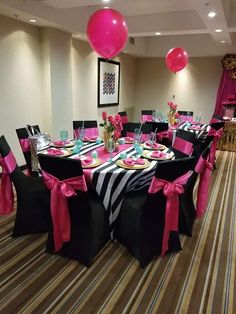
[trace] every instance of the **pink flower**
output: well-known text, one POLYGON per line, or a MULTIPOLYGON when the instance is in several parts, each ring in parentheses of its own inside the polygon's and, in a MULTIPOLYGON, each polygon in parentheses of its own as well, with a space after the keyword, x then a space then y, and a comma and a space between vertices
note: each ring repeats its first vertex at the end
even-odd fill
POLYGON ((104 121, 107 119, 107 113, 106 112, 102 112, 102 117, 104 121))
POLYGON ((108 120, 111 125, 114 125, 114 121, 112 116, 108 116, 108 120))
POLYGON ((177 112, 176 111, 175 116, 176 119, 179 118, 180 114, 177 112))
POLYGON ((118 139, 120 137, 121 133, 117 130, 115 130, 114 133, 114 139, 118 139))

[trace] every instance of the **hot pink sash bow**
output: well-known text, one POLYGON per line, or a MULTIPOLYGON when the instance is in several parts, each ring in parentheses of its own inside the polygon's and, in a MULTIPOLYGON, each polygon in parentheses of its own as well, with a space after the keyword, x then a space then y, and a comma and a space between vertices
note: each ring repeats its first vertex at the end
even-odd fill
POLYGON ((87 188, 84 175, 62 180, 61 181, 57 178, 44 171, 42 171, 43 178, 46 185, 49 190, 51 190, 51 212, 53 224, 53 228, 55 252, 59 251, 62 247, 64 242, 70 241, 70 218, 68 209, 67 198, 74 196, 77 194, 76 190, 86 192, 87 188))
POLYGON ((192 153, 193 147, 193 143, 187 141, 179 137, 176 137, 174 142, 173 147, 174 148, 186 154, 186 155, 190 155, 192 153))
POLYGON ((27 152, 30 151, 31 147, 30 149, 30 142, 28 138, 24 138, 26 139, 20 139, 19 142, 20 140, 20 145, 21 147, 23 152, 27 152))
POLYGON ((9 174, 13 172, 16 167, 16 161, 14 156, 11 151, 10 151, 8 155, 3 158, 0 158, 0 165, 2 168, 1 186, 0 191, 0 214, 2 215, 6 215, 13 211, 14 200, 14 196, 12 186, 11 180, 9 174))
POLYGON ((169 138, 169 133, 166 129, 166 131, 162 131, 157 133, 158 140, 160 140, 160 141, 164 138, 169 138))
POLYGON ((146 122, 146 121, 150 122, 153 121, 153 116, 151 115, 142 115, 141 118, 142 122, 146 122))
MULTIPOLYGON (((195 172, 200 173, 200 178, 197 195, 196 212, 196 217, 201 218, 203 214, 204 214, 206 210, 208 197, 208 193, 210 182, 211 173, 213 169, 213 163, 208 160, 206 160, 201 156, 195 168, 195 172)), ((208 159, 209 157, 211 155, 208 155, 208 159)))
POLYGON ((128 116, 127 115, 123 116, 120 115, 122 125, 123 124, 129 123, 128 122, 128 116))
POLYGON ((212 127, 208 133, 208 136, 213 136, 213 142, 211 146, 210 152, 211 158, 210 156, 211 161, 213 161, 214 162, 216 151, 217 144, 218 140, 222 137, 223 133, 223 128, 219 129, 218 131, 213 128, 212 127))
POLYGON ((179 207, 179 194, 183 194, 184 190, 183 185, 185 185, 192 172, 188 171, 187 173, 171 182, 161 179, 154 177, 153 176, 152 181, 148 191, 150 194, 154 194, 163 189, 163 193, 167 198, 165 214, 165 224, 162 243, 162 255, 164 255, 168 249, 168 244, 170 231, 178 231, 179 207))

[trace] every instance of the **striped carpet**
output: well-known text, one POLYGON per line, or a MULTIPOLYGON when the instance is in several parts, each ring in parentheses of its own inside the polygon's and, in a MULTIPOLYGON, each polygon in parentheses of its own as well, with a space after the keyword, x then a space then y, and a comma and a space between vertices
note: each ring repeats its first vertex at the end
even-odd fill
POLYGON ((208 210, 203 219, 195 221, 193 238, 182 237, 183 252, 166 256, 155 260, 144 269, 140 268, 136 260, 118 243, 109 243, 99 254, 90 268, 86 268, 80 263, 57 256, 44 253, 46 235, 31 235, 13 239, 11 235, 14 218, 14 214, 0 218, 0 313, 138 313, 236 313, 236 164, 236 153, 230 152, 218 152, 217 169, 213 171, 208 210))

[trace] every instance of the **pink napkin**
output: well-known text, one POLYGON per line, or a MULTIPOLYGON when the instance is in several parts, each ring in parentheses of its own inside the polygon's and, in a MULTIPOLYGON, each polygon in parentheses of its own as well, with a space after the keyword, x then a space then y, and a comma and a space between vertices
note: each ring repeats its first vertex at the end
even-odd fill
POLYGON ((150 144, 152 143, 148 142, 145 142, 145 145, 151 148, 157 148, 161 147, 161 145, 157 143, 150 144))
POLYGON ((87 166, 93 163, 93 158, 88 156, 84 157, 86 158, 80 159, 81 161, 82 166, 87 166))
POLYGON ((199 125, 193 125, 188 129, 195 130, 200 130, 203 128, 199 125))
POLYGON ((124 140, 127 141, 132 141, 135 140, 131 137, 124 137, 124 140))
POLYGON ((63 145, 68 144, 71 142, 68 140, 66 140, 65 143, 61 140, 57 140, 59 141, 53 141, 53 144, 57 146, 65 146, 63 145))
POLYGON ((151 152, 153 153, 149 156, 151 157, 156 158, 163 158, 167 157, 167 154, 162 152, 156 151, 155 152, 151 152))
POLYGON ((49 148, 51 149, 47 149, 47 153, 50 155, 64 155, 64 152, 59 149, 49 148))
POLYGON ((145 164, 145 160, 140 158, 135 160, 131 158, 127 158, 123 160, 123 163, 126 165, 130 166, 139 165, 143 165, 145 164))
POLYGON ((97 137, 98 136, 87 136, 86 138, 85 136, 83 140, 86 141, 96 141, 97 137))

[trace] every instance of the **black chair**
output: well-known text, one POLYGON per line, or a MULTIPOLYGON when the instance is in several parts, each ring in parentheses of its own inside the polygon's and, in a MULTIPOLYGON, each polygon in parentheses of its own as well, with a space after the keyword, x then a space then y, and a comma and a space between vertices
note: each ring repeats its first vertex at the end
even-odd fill
MULTIPOLYGON (((38 233, 47 232, 49 228, 50 216, 50 201, 47 190, 41 177, 32 177, 26 176, 18 166, 16 163, 15 169, 10 173, 10 178, 14 185, 16 190, 17 202, 17 206, 15 222, 13 232, 14 237, 20 236, 26 234, 31 234, 38 233)), ((4 136, 0 136, 0 153, 3 158, 11 154, 10 148, 4 136)))
MULTIPOLYGON (((87 192, 77 191, 77 195, 67 198, 71 232, 69 241, 64 243, 61 249, 57 254, 80 261, 89 267, 93 259, 100 250, 110 238, 109 231, 108 219, 106 215, 106 212, 95 190, 88 190, 87 192)), ((80 160, 72 159, 65 159, 53 156, 47 156, 39 153, 39 160, 42 170, 57 178, 61 181, 67 179, 79 176, 83 176, 83 171, 80 160)), ((55 247, 53 234, 54 230, 52 223, 49 231, 46 251, 54 254, 55 247)))
POLYGON ((16 129, 16 131, 19 141, 21 147, 26 163, 28 169, 31 176, 38 176, 38 171, 33 171, 32 168, 31 152, 30 143, 28 139, 30 135, 34 135, 36 131, 36 133, 40 133, 40 129, 38 125, 33 125, 35 126, 29 126, 22 128, 20 128, 16 129))
MULTIPOLYGON (((136 129, 140 129, 140 123, 128 122, 128 123, 124 125, 124 130, 123 128, 124 133, 124 136, 126 136, 134 138, 134 130, 136 129)), ((144 123, 143 125, 142 123, 141 129, 142 135, 141 139, 144 141, 148 140, 149 136, 149 135, 152 131, 152 125, 150 124, 144 123)))
POLYGON ((190 121, 190 123, 193 119, 193 111, 178 111, 179 115, 179 119, 183 122, 190 121))
POLYGON ((141 120, 142 122, 151 121, 153 120, 153 115, 155 114, 155 110, 141 110, 141 120))
POLYGON ((128 120, 128 116, 126 111, 121 111, 123 112, 118 112, 119 116, 120 115, 123 128, 123 130, 121 130, 121 136, 125 136, 124 125, 128 123, 129 122, 128 120))
POLYGON ((157 136, 156 137, 157 142, 166 146, 169 146, 169 132, 168 134, 169 127, 168 123, 164 122, 148 122, 148 121, 145 123, 153 125, 152 126, 152 132, 156 132, 157 136))
MULTIPOLYGON (((162 190, 154 194, 136 192, 128 193, 125 197, 121 207, 120 214, 118 218, 117 227, 115 231, 115 236, 129 251, 140 263, 141 267, 145 266, 155 257, 161 254, 162 250, 163 233, 165 226, 166 204, 166 197, 162 190)), ((166 161, 157 164, 155 176, 157 178, 166 180, 172 182, 189 171, 193 167, 194 157, 188 157, 180 160, 166 161)), ((174 231, 170 233, 169 242, 169 252, 177 252, 181 250, 181 246, 178 231, 174 231)), ((184 197, 185 191, 184 194, 180 197, 184 197)))
POLYGON ((192 154, 194 147, 195 142, 196 144, 196 135, 194 132, 190 132, 182 129, 177 129, 176 134, 176 136, 173 144, 171 148, 171 150, 173 150, 176 158, 182 158, 188 156, 189 156, 192 154))
POLYGON ((79 121, 73 121, 73 125, 74 135, 75 138, 78 137, 77 131, 79 127, 80 127, 84 126, 85 130, 85 134, 84 135, 85 137, 96 136, 98 137, 99 135, 98 125, 96 120, 87 120, 83 121, 81 120, 79 121))

